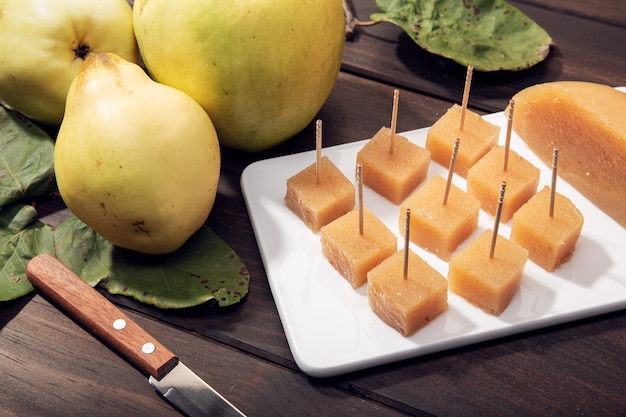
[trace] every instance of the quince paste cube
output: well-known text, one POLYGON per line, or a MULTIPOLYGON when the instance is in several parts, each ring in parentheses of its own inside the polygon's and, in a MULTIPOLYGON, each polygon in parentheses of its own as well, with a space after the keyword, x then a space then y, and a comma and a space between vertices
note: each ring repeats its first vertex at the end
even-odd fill
POLYGON ((496 245, 493 258, 489 256, 493 231, 487 229, 450 260, 448 274, 448 282, 450 290, 490 314, 499 315, 506 309, 518 288, 524 268, 528 258, 528 251, 517 244, 499 235, 496 238, 496 245))
POLYGON ((566 197, 558 193, 555 194, 554 210, 552 218, 549 214, 549 208, 551 193, 550 188, 546 186, 517 211, 513 217, 511 233, 511 240, 528 250, 531 261, 548 271, 552 271, 562 264, 570 259, 574 252, 576 243, 580 235, 584 220, 583 216, 573 203, 566 197))
POLYGON ((435 174, 410 196, 405 200, 401 207, 399 219, 399 230, 404 234, 405 224, 405 214, 408 207, 411 211, 410 231, 409 235, 410 241, 435 254, 442 260, 448 261, 452 252, 476 230, 479 216, 480 202, 475 198, 452 183, 446 205, 442 205, 447 181, 439 175, 435 174))
POLYGON ((357 154, 357 163, 362 163, 363 169, 363 183, 376 192, 395 204, 399 204, 426 178, 430 161, 430 152, 423 148, 411 142, 405 137, 396 134, 393 143, 393 148, 390 153, 391 128, 382 127, 364 146, 357 154))
POLYGON ((287 190, 284 200, 287 207, 291 210, 314 232, 318 232, 321 227, 329 223, 354 208, 355 200, 355 186, 325 155, 321 160, 321 175, 318 183, 316 173, 316 163, 314 163, 287 180, 287 190))
POLYGON ((447 297, 447 280, 438 272, 411 250, 408 256, 408 272, 405 280, 404 275, 404 251, 401 250, 392 255, 370 271, 368 275, 368 298, 371 308, 382 320, 405 336, 410 336, 442 313, 448 309, 447 297))
POLYGON ((460 142, 455 163, 454 171, 465 178, 469 169, 497 143, 500 127, 489 122, 476 113, 466 109, 463 131, 459 130, 462 106, 455 104, 447 110, 447 112, 427 131, 426 147, 431 153, 431 159, 445 167, 449 166, 455 141, 459 138, 460 142))
POLYGON ((391 255, 397 251, 397 238, 385 225, 385 224, 368 209, 363 207, 363 234, 359 234, 359 210, 355 208, 327 225, 321 228, 321 239, 322 253, 334 268, 345 278, 349 281, 353 288, 358 288, 367 282, 367 272, 391 255))
POLYGON ((508 158, 507 170, 503 172, 503 167, 505 148, 501 146, 497 146, 492 149, 472 167, 468 170, 467 181, 467 191, 481 202, 481 208, 491 215, 495 215, 497 210, 500 191, 502 181, 506 181, 506 191, 504 197, 501 214, 501 222, 505 223, 509 221, 517 210, 536 193, 540 175, 540 170, 511 149, 508 158))

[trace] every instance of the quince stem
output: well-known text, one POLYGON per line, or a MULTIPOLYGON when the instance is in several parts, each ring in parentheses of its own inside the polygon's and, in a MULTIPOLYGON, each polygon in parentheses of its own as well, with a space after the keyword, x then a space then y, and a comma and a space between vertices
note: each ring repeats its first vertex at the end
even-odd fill
POLYGON ((356 26, 361 27, 372 26, 381 22, 377 21, 361 21, 355 17, 352 6, 348 0, 342 0, 343 10, 344 8, 345 24, 345 39, 349 40, 353 38, 356 26))

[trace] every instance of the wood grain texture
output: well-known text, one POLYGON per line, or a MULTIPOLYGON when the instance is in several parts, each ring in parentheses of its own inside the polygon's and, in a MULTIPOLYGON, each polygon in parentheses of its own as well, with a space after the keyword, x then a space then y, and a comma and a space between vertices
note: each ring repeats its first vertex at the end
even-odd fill
MULTIPOLYGON (((260 155, 222 148, 223 166, 216 203, 207 223, 240 255, 251 273, 250 292, 240 304, 222 310, 207 305, 181 311, 159 310, 123 297, 107 296, 131 318, 179 356, 183 362, 248 415, 373 416, 434 415, 449 416, 508 415, 565 416, 597 415, 623 416, 626 405, 626 310, 326 379, 309 378, 298 369, 291 354, 271 292, 239 184, 241 172, 252 161, 314 149, 314 130, 312 122, 298 136, 260 155)), ((180 415, 152 391, 144 376, 38 294, 0 305, 0 416, 46 416, 89 415, 170 416, 180 415)), ((357 29, 355 39, 345 44, 343 69, 329 98, 317 116, 324 121, 324 146, 365 139, 390 122, 393 88, 400 88, 398 132, 432 125, 452 103, 460 102, 466 69, 420 50, 399 28, 389 24, 357 29)), ((469 105, 480 112, 501 111, 511 95, 522 88, 540 82, 576 79, 626 86, 626 3, 609 0, 557 0, 551 1, 523 0, 511 1, 546 28, 558 44, 544 63, 523 72, 475 75, 469 105)), ((357 17, 364 19, 376 9, 374 0, 352 0, 357 17)), ((57 202, 38 207, 56 221, 64 217, 63 206, 57 202)))
MULTIPOLYGON (((622 76, 626 71, 626 42, 609 42, 624 35, 624 28, 579 16, 575 9, 582 7, 583 2, 561 2, 561 9, 568 7, 564 12, 524 2, 510 1, 543 27, 552 37, 556 44, 546 60, 529 69, 516 72, 474 73, 469 106, 489 112, 502 111, 513 94, 526 87, 537 83, 561 80, 578 80, 602 83, 614 86, 625 83, 622 76)), ((420 48, 397 26, 386 22, 371 27, 359 28, 353 41, 347 42, 344 52, 343 69, 348 72, 450 101, 460 103, 464 85, 465 68, 447 59, 428 53, 420 48)), ((360 19, 367 20, 376 10, 375 2, 354 1, 355 12, 360 19)), ((622 4, 619 8, 623 11, 626 7, 622 4)))
POLYGON ((540 0, 517 0, 516 3, 521 4, 526 4, 553 10, 560 13, 581 17, 586 19, 609 24, 624 28, 626 27, 626 3, 622 1, 608 0, 592 0, 584 1, 554 0, 550 1, 540 0))
POLYGON ((36 256, 29 261, 26 271, 31 283, 83 325, 141 370, 159 380, 178 363, 174 354, 134 322, 125 314, 56 258, 48 254, 42 254, 36 256))
MULTIPOLYGON (((4 304, 1 311, 0 332, 0 415, 9 417, 126 416, 180 416, 179 412, 174 409, 153 390, 144 376, 45 299, 37 295, 4 304)), ((164 345, 176 347, 175 351, 185 364, 249 416, 378 416, 387 417, 408 415, 392 408, 362 397, 328 382, 313 380, 300 373, 191 332, 182 330, 142 314, 128 310, 128 316, 149 333, 157 335, 164 345)))

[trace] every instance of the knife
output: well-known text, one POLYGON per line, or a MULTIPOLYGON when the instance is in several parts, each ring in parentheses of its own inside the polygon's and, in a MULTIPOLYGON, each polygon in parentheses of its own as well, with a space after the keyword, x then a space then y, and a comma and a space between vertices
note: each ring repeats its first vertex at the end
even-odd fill
POLYGON ((246 416, 182 363, 178 358, 97 291, 56 258, 46 253, 32 258, 27 265, 26 273, 31 283, 115 350, 149 376, 149 383, 163 396, 189 417, 204 416, 214 416, 225 417, 246 416))

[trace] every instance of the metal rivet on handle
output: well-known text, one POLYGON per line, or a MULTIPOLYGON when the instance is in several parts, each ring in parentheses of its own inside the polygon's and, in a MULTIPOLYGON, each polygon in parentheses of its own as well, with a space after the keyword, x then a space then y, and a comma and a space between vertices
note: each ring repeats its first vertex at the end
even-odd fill
POLYGON ((154 352, 155 350, 155 346, 153 343, 147 342, 142 347, 142 352, 146 354, 150 354, 154 352))
POLYGON ((125 328, 126 326, 126 321, 123 319, 116 319, 113 323, 113 328, 117 330, 121 330, 125 328))

